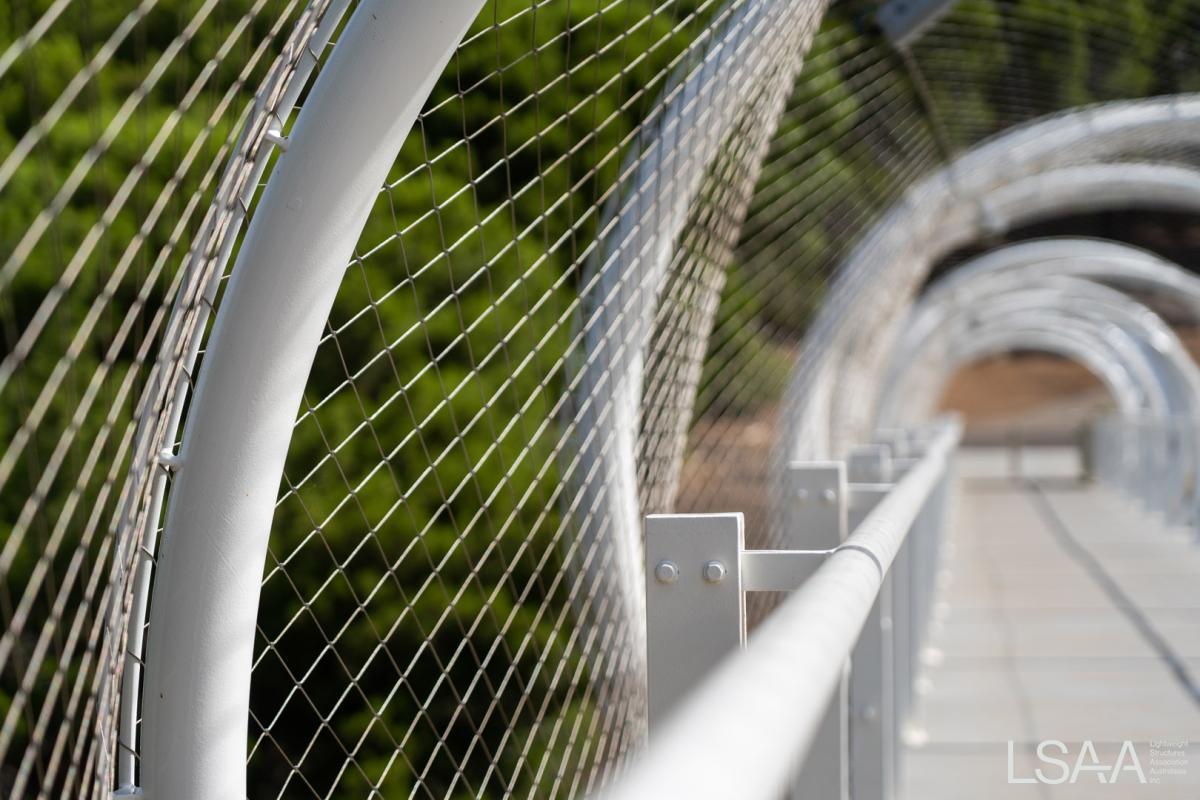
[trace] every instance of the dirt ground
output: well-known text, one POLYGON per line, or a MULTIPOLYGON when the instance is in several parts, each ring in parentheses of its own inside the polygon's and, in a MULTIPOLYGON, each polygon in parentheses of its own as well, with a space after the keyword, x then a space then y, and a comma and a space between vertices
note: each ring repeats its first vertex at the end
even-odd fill
POLYGON ((962 413, 966 422, 965 439, 973 443, 998 443, 1019 438, 1025 441, 1043 443, 1065 443, 1074 440, 1087 420, 1112 410, 1112 403, 1102 384, 1086 369, 1071 361, 1041 354, 1020 354, 999 357, 976 363, 956 374, 943 397, 942 408, 962 413))
POLYGON ((958 373, 948 388, 942 402, 943 408, 959 410, 973 422, 983 422, 1012 419, 1040 410, 1044 407, 1103 392, 1103 386, 1089 371, 1073 362, 1039 354, 1000 357, 977 363, 958 373))

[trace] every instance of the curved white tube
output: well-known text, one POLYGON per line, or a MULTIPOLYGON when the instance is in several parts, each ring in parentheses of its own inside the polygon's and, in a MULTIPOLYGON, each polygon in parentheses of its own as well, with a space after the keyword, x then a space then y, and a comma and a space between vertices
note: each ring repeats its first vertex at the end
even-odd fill
POLYGON ((782 401, 772 458, 772 538, 788 526, 784 467, 790 460, 830 458, 869 432, 873 402, 890 343, 898 336, 905 314, 934 262, 959 245, 1009 226, 1083 210, 1145 206, 1200 210, 1200 173, 1180 167, 1138 163, 1139 154, 1160 152, 1163 147, 1200 144, 1200 94, 1103 104, 1036 121, 982 143, 939 172, 918 182, 865 234, 843 264, 807 336, 782 401), (860 309, 870 309, 872 324, 864 325, 860 309))
POLYGON ((246 740, 251 665, 260 585, 275 502, 295 417, 324 323, 375 196, 434 83, 478 11, 482 0, 367 0, 356 9, 298 118, 248 229, 215 324, 186 425, 154 582, 144 688, 142 782, 146 797, 156 800, 229 800, 246 797, 246 740))
MULTIPOLYGON (((167 486, 167 474, 161 467, 156 467, 142 535, 142 546, 137 565, 129 611, 124 623, 126 632, 125 661, 121 681, 117 752, 117 787, 134 787, 136 783, 138 726, 140 718, 140 691, 146 623, 152 580, 152 568, 157 548, 157 533, 167 486)), ((290 118, 298 98, 317 63, 316 54, 323 50, 344 15, 349 0, 333 0, 324 9, 320 20, 294 64, 285 89, 273 106, 268 107, 267 98, 272 95, 269 82, 258 92, 254 113, 241 133, 233 152, 241 152, 257 116, 270 117, 281 126, 290 118)), ((204 302, 195 310, 199 318, 191 330, 181 360, 182 369, 190 375, 198 357, 210 311, 214 304, 220 281, 248 209, 269 161, 268 152, 260 152, 251 157, 249 176, 226 230, 224 246, 208 266, 207 281, 203 289, 204 302)), ((160 441, 175 442, 190 386, 181 379, 174 388, 174 397, 160 441)), ((186 293, 181 292, 172 310, 172 318, 180 319, 187 314, 186 293)), ((135 440, 145 437, 158 418, 148 414, 140 423, 135 440)), ((246 162, 235 158, 225 165, 225 177, 246 167, 246 162)), ((157 397, 157 390, 151 389, 145 396, 157 397)), ((163 376, 158 372, 153 380, 160 381, 163 376)))
POLYGON ((869 427, 871 408, 854 400, 864 386, 877 386, 878 372, 911 300, 934 262, 955 248, 988 234, 1047 217, 1113 208, 1152 207, 1200 211, 1200 173, 1180 166, 1138 163, 1113 163, 1167 145, 1200 144, 1200 96, 1186 96, 1102 105, 1040 121, 995 138, 960 157, 955 163, 914 186, 863 238, 838 271, 838 277, 809 334, 784 398, 776 462, 782 464, 793 458, 826 458, 869 427), (862 327, 854 308, 871 308, 875 325, 862 327))
POLYGON ((991 356, 1023 349, 1054 354, 1074 361, 1084 366, 1104 384, 1122 416, 1135 418, 1147 412, 1150 405, 1149 399, 1131 377, 1131 371, 1113 350, 1110 343, 1096 339, 1084 332, 1060 327, 1031 326, 1018 328, 1010 327, 997 331, 980 334, 954 353, 954 362, 960 366, 991 356))
MULTIPOLYGON (((941 342, 953 349, 986 320, 996 327, 1042 315, 1070 323, 1073 317, 1121 327, 1147 350, 1156 371, 1148 378, 1160 387, 1167 404, 1159 413, 1187 415, 1200 412, 1200 372, 1172 330, 1155 314, 1140 303, 1115 290, 1078 278, 1032 278, 1024 274, 985 272, 966 282, 956 282, 955 292, 932 290, 913 310, 904 335, 895 348, 879 396, 878 424, 887 427, 899 422, 897 413, 921 376, 920 363, 934 364, 937 371, 944 374, 955 367, 932 350, 941 342)), ((941 376, 932 383, 941 384, 941 376)))
MULTIPOLYGON (((1200 371, 1173 331, 1150 309, 1119 291, 1083 278, 1046 274, 1053 266, 1034 263, 1011 269, 968 269, 966 275, 935 284, 914 308, 903 337, 896 346, 879 395, 878 420, 887 426, 930 414, 942 387, 954 369, 975 356, 975 340, 1026 334, 1032 327, 1052 332, 1089 335, 1100 344, 1093 351, 1119 364, 1150 401, 1142 412, 1155 419, 1194 418, 1200 411, 1200 371)), ((1190 513, 1196 501, 1195 475, 1200 471, 1200 453, 1195 440, 1180 437, 1162 440, 1161 455, 1170 466, 1155 484, 1154 505, 1174 516, 1190 513)), ((1144 271, 1133 274, 1145 281, 1144 271)))
POLYGON ((667 83, 660 106, 652 112, 634 149, 623 163, 621 184, 604 210, 598 230, 596 254, 585 269, 582 293, 584 354, 573 388, 578 463, 571 506, 577 509, 584 552, 603 551, 591 558, 585 581, 604 586, 622 608, 620 614, 630 632, 629 650, 638 665, 644 660, 644 600, 640 506, 637 473, 637 447, 647 350, 669 265, 684 227, 715 161, 722 156, 740 122, 749 117, 759 120, 746 145, 756 155, 765 150, 827 0, 730 0, 717 15, 726 19, 697 62, 686 61, 667 83))
MULTIPOLYGON (((938 279, 922 296, 922 302, 936 294, 956 292, 979 276, 995 273, 1009 275, 1017 282, 1052 277, 1077 277, 1144 292, 1166 294, 1185 305, 1195 322, 1200 323, 1200 278, 1176 264, 1147 251, 1119 242, 1091 238, 1058 237, 1019 242, 998 248, 968 261, 938 279)), ((1192 210, 1200 209, 1199 196, 1192 210)))

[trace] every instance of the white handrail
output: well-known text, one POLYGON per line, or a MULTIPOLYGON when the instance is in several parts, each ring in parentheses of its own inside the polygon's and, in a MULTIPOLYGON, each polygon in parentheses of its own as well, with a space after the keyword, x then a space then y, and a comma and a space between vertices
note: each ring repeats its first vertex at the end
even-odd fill
POLYGON ((779 797, 811 743, 891 564, 930 495, 944 477, 948 461, 961 436, 961 422, 953 419, 940 426, 923 456, 816 572, 757 629, 746 648, 731 655, 715 670, 657 731, 648 749, 625 776, 601 794, 608 799, 677 798, 723 800, 779 797))

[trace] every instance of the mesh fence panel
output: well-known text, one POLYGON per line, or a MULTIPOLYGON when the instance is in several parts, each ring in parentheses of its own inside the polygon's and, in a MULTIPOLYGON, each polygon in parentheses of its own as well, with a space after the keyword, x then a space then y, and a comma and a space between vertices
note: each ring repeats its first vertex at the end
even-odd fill
MULTIPOLYGON (((377 195, 315 356, 283 475, 263 578, 248 735, 249 794, 256 797, 579 796, 601 785, 644 740, 644 681, 636 587, 620 543, 640 513, 744 510, 751 544, 767 542, 771 461, 781 401, 810 323, 838 266, 880 216, 920 178, 1010 127, 1085 104, 1200 89, 1200 5, 1182 0, 962 0, 909 50, 896 50, 872 23, 877 3, 739 0, 489 0, 452 58, 377 195)), ((102 796, 139 770, 136 696, 144 619, 138 587, 148 585, 180 422, 244 227, 278 156, 270 140, 286 132, 356 3, 157 0, 119 4, 57 0, 9 5, 0 17, 0 314, 4 344, 0 370, 0 525, 0 791, 11 797, 102 796)), ((1195 154, 1180 146, 1135 155, 1189 165, 1195 154)), ((871 308, 845 312, 870 333, 871 308)))

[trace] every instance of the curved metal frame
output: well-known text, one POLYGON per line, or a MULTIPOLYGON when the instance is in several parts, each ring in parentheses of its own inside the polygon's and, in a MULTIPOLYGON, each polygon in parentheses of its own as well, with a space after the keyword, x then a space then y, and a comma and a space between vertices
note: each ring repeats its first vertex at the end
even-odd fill
POLYGON ((973 361, 1017 350, 1030 350, 1055 354, 1080 363, 1100 380, 1109 392, 1122 415, 1133 418, 1145 413, 1148 403, 1145 394, 1131 376, 1130 371, 1107 341, 1094 338, 1091 331, 1037 325, 1029 327, 1009 327, 984 333, 955 354, 956 361, 960 367, 973 361))
MULTIPOLYGON (((129 612, 125 622, 126 636, 124 666, 121 678, 119 716, 117 736, 117 785, 123 788, 135 788, 137 776, 137 735, 140 716, 140 690, 153 567, 156 557, 158 528, 168 483, 167 469, 156 469, 147 506, 141 548, 133 582, 129 612)), ((282 129, 290 118, 301 93, 317 64, 317 55, 324 49, 344 15, 349 0, 333 0, 325 8, 310 38, 298 57, 284 88, 273 105, 268 103, 262 90, 256 98, 256 108, 234 149, 240 152, 253 128, 253 119, 259 115, 269 118, 282 129)), ((188 335, 181 359, 184 374, 192 374, 219 286, 239 231, 269 160, 269 150, 263 148, 251 157, 250 178, 245 184, 245 192, 235 205, 222 248, 208 266, 207 281, 201 294, 203 301, 194 309, 198 317, 188 335)), ((180 379, 174 389, 170 413, 161 434, 161 441, 176 442, 190 384, 180 379)), ((182 293, 172 310, 172 324, 186 316, 187 310, 182 293)), ((155 422, 153 415, 146 415, 135 436, 135 440, 145 438, 155 422)), ((245 166, 236 159, 225 166, 226 174, 245 166)), ((152 389, 146 397, 158 396, 152 389)), ((158 381, 163 377, 160 372, 153 380, 158 381)))
POLYGON ((888 414, 887 420, 925 417, 925 410, 933 407, 946 382, 957 369, 985 357, 1021 349, 1042 350, 1046 343, 1057 344, 1053 351, 1081 361, 1091 372, 1110 376, 1117 371, 1123 377, 1118 386, 1133 390, 1120 397, 1114 396, 1123 412, 1133 415, 1168 415, 1172 406, 1171 393, 1159 382, 1161 368, 1145 351, 1140 341, 1125 330, 1089 319, 1042 309, 1035 312, 1011 315, 1000 312, 989 317, 973 319, 969 326, 972 340, 922 355, 931 363, 921 365, 929 368, 916 377, 916 372, 907 375, 893 390, 906 392, 906 403, 888 414), (1112 370, 1102 369, 1101 358, 1111 362, 1112 370), (1073 354, 1064 354, 1068 342, 1076 346, 1073 354))
MULTIPOLYGON (((187 421, 157 568, 145 676, 143 784, 150 798, 245 797, 245 725, 261 572, 282 468, 303 390, 323 325, 374 198, 435 81, 481 6, 483 0, 444 0, 439 2, 365 0, 355 12, 301 112, 247 232, 213 330, 187 421)), ((604 445, 612 434, 616 445, 604 458, 597 496, 607 491, 613 519, 621 526, 619 577, 636 608, 638 573, 636 487, 628 481, 647 321, 660 293, 663 269, 723 134, 693 109, 726 107, 712 93, 723 86, 731 100, 746 96, 735 60, 698 69, 700 84, 686 83, 678 96, 678 116, 662 126, 637 172, 632 197, 620 196, 612 248, 606 245, 594 278, 600 303, 589 317, 586 344, 590 362, 604 364, 607 392, 581 382, 594 407, 612 409, 609 419, 584 420, 585 434, 604 445), (681 159, 663 182, 662 162, 672 156, 681 159), (686 139, 703 124, 704 149, 686 139), (654 161, 648 180, 641 168, 654 161)), ((1104 158, 1124 148, 1169 140, 1200 141, 1200 135, 1180 133, 1200 119, 1200 102, 1188 97, 1169 104, 1135 103, 1058 118, 1032 137, 1028 128, 985 146, 989 159, 1018 152, 1023 163, 1004 159, 1004 172, 1037 172, 1043 167, 1046 135, 1073 158, 1104 158), (1071 141, 1095 144, 1094 149, 1071 147, 1071 141)), ((805 47, 776 33, 796 29, 810 33, 824 6, 816 2, 799 9, 761 2, 740 7, 757 24, 737 28, 736 35, 796 56, 769 77, 786 92, 805 47), (813 26, 780 26, 778 16, 808 13, 813 26)), ((969 188, 992 184, 971 174, 969 159, 955 170, 948 194, 929 181, 913 194, 927 234, 934 219, 942 224, 946 209, 936 198, 960 200, 965 174, 969 188)), ((920 260, 934 249, 900 248, 913 259, 908 279, 920 274, 920 260)), ((888 241, 886 234, 871 238, 863 254, 888 241)), ((741 49, 721 40, 716 51, 737 54, 741 49)), ((829 340, 844 345, 844 329, 829 340)))
MULTIPOLYGON (((629 649, 638 665, 644 658, 644 599, 641 513, 637 480, 637 441, 646 349, 671 258, 706 176, 747 107, 755 101, 766 104, 770 120, 778 118, 826 4, 781 4, 755 0, 738 5, 730 1, 724 36, 712 39, 698 68, 686 62, 664 89, 665 105, 622 167, 623 182, 602 214, 596 257, 588 263, 583 282, 584 309, 582 367, 573 387, 580 458, 589 465, 581 477, 576 506, 585 512, 579 533, 585 550, 612 546, 612 554, 591 558, 586 580, 612 584, 632 638, 629 649), (792 57, 780 60, 775 70, 758 82, 746 79, 751 53, 765 49, 792 57), (791 30, 802 30, 802 40, 792 41, 786 35, 791 30)), ((769 143, 770 124, 759 128, 760 150, 769 143)))
POLYGON ((1075 212, 1146 205, 1200 211, 1200 173, 1177 166, 1111 162, 1168 145, 1200 144, 1200 96, 1189 96, 1102 105, 1036 122, 995 138, 959 158, 955 163, 914 186, 865 236, 840 268, 838 277, 809 335, 785 395, 776 463, 780 467, 792 458, 825 458, 868 427, 870 409, 844 399, 853 390, 872 384, 885 356, 888 336, 897 331, 910 300, 936 260, 955 247, 1006 227, 1075 212), (871 307, 880 321, 873 331, 852 323, 848 309, 871 307), (838 371, 853 359, 862 375, 855 377, 838 371))
MULTIPOLYGON (((1026 285, 1052 276, 1084 278, 1122 289, 1169 297, 1173 302, 1182 303, 1195 322, 1200 323, 1200 279, 1177 265, 1146 251, 1125 244, 1097 239, 1064 237, 1021 242, 1002 247, 972 259, 938 280, 923 295, 921 305, 958 298, 979 280, 1002 276, 1014 285, 1026 285)), ((1182 484, 1178 489, 1179 506, 1166 499, 1162 504, 1174 519, 1195 516, 1200 510, 1200 492, 1196 484, 1200 476, 1200 462, 1172 463, 1174 475, 1182 484), (1196 497, 1190 510, 1187 496, 1196 497)), ((900 365, 908 364, 913 355, 904 351, 905 341, 913 342, 925 333, 920 328, 932 328, 938 324, 936 317, 927 316, 922 321, 914 315, 910 319, 905 337, 893 350, 883 386, 893 385, 900 365)), ((1170 453, 1178 449, 1185 455, 1198 447, 1179 425, 1165 424, 1160 450, 1170 453)), ((1163 480, 1154 484, 1157 490, 1171 481, 1163 480)), ((882 407, 875 412, 885 417, 889 414, 882 407)), ((1177 359, 1189 360, 1185 354, 1176 354, 1177 359)), ((884 400, 891 395, 885 390, 880 395, 884 400)))
MULTIPOLYGON (((267 539, 295 414, 328 312, 372 202, 427 95, 482 4, 482 0, 445 0, 439 3, 367 1, 355 11, 303 108, 248 230, 218 315, 189 414, 156 569, 144 688, 142 782, 147 796, 182 798, 245 796, 245 735, 255 620, 267 539)), ((777 118, 825 2, 787 6, 756 0, 735 7, 721 39, 710 41, 701 68, 682 69, 655 132, 637 154, 629 191, 615 194, 601 229, 606 235, 586 288, 598 301, 587 315, 584 337, 588 358, 576 394, 595 416, 582 415, 581 436, 599 449, 590 499, 610 504, 609 518, 617 522, 616 578, 634 631, 641 629, 640 525, 637 519, 637 488, 627 468, 633 461, 644 340, 671 252, 704 177, 749 96, 772 107, 777 118), (741 40, 795 56, 777 64, 753 93, 743 79, 748 49, 735 46, 741 40)), ((583 514, 594 515, 593 503, 584 502, 583 514)))
MULTIPOLYGON (((917 416, 930 407, 952 370, 978 356, 980 336, 1022 333, 1032 328, 1078 332, 1093 327, 1092 337, 1120 348, 1124 339, 1124 353, 1108 354, 1152 400, 1143 411, 1156 419, 1193 418, 1200 412, 1200 372, 1172 330, 1151 309, 1115 290, 1079 277, 1036 277, 1053 267, 1037 264, 1017 269, 971 269, 967 275, 935 286, 914 309, 904 337, 897 345, 879 397, 881 425, 917 416), (914 381, 926 389, 914 393, 914 381)), ((1162 467, 1162 479, 1156 481, 1151 504, 1176 518, 1190 515, 1197 504, 1195 476, 1200 468, 1200 442, 1169 436, 1145 444, 1149 462, 1162 467)))
MULTIPOLYGON (((1147 410, 1170 414, 1184 414, 1200 411, 1200 372, 1174 333, 1158 316, 1141 304, 1116 291, 1085 280, 1073 278, 1047 278, 1034 281, 991 275, 988 280, 973 280, 971 295, 935 293, 915 307, 906 335, 897 346, 879 397, 879 424, 887 428, 905 417, 899 411, 912 386, 912 381, 920 379, 922 363, 933 363, 938 371, 946 375, 958 365, 938 358, 930 349, 940 343, 949 345, 952 354, 964 331, 1029 319, 1043 319, 1069 325, 1075 319, 1101 325, 1110 324, 1144 348, 1154 368, 1153 376, 1140 376, 1140 381, 1152 380, 1162 391, 1164 407, 1147 410)), ((926 384, 933 388, 937 381, 926 384)))
POLYGON ((1125 289, 1167 294, 1186 305, 1195 322, 1200 324, 1200 278, 1176 264, 1147 251, 1122 243, 1100 239, 1058 237, 1020 242, 1001 247, 974 258, 957 267, 928 288, 921 299, 958 291, 959 287, 985 274, 1009 274, 1015 279, 1038 279, 1055 276, 1084 278, 1125 289))
POLYGON ((1136 163, 1137 154, 1172 146, 1200 144, 1200 94, 1104 104, 1036 121, 996 137, 970 151, 939 172, 918 182, 865 234, 843 264, 805 340, 783 398, 772 456, 771 539, 779 542, 790 523, 784 469, 789 461, 829 458, 869 432, 872 404, 890 343, 899 335, 907 309, 934 262, 955 247, 1003 227, 1083 210, 1162 204, 1154 194, 1158 186, 1172 186, 1170 207, 1200 212, 1200 173, 1180 167, 1136 163), (854 309, 870 308, 877 324, 865 327, 854 309))
POLYGON ((324 323, 375 196, 435 82, 481 6, 482 0, 444 0, 440 2, 367 0, 356 9, 302 109, 248 229, 218 313, 186 424, 154 581, 144 685, 142 783, 146 796, 156 798, 246 797, 246 726, 258 599, 274 505, 297 410, 324 323))
MULTIPOLYGON (((1138 426, 1150 421, 1164 424, 1146 426, 1138 440, 1124 447, 1123 452, 1137 457, 1125 464, 1124 473, 1142 472, 1140 496, 1150 509, 1164 512, 1170 521, 1183 521, 1193 517, 1197 509, 1196 473, 1200 465, 1199 442, 1193 437, 1180 436, 1180 431, 1169 421, 1192 419, 1195 412, 1163 406, 1163 391, 1155 391, 1159 401, 1144 403, 1131 411, 1127 403, 1119 402, 1121 414, 1127 425, 1138 426)), ((1042 347, 1038 341, 1030 342, 1024 335, 1030 331, 1013 325, 1035 325, 1042 337, 1065 334, 1083 321, 1077 318, 1040 315, 1026 322, 1010 318, 995 322, 997 331, 989 333, 973 332, 973 336, 984 336, 983 342, 954 351, 949 360, 960 366, 984 355, 1010 350, 1017 347, 1057 352, 1069 358, 1073 355, 1053 347, 1042 347)), ((1168 377, 1170 370, 1164 370, 1162 359, 1146 358, 1150 349, 1124 331, 1110 328, 1106 344, 1117 345, 1120 352, 1096 355, 1091 362, 1077 353, 1074 358, 1096 374, 1100 374, 1095 358, 1106 359, 1128 380, 1138 380, 1132 376, 1139 372, 1153 381, 1168 377), (1119 359, 1132 355, 1142 358, 1121 364, 1119 359)), ((928 405, 933 406, 932 391, 926 399, 928 405)), ((943 374, 939 383, 943 383, 948 374, 943 374)), ((1116 398, 1113 387, 1107 386, 1116 398)))

